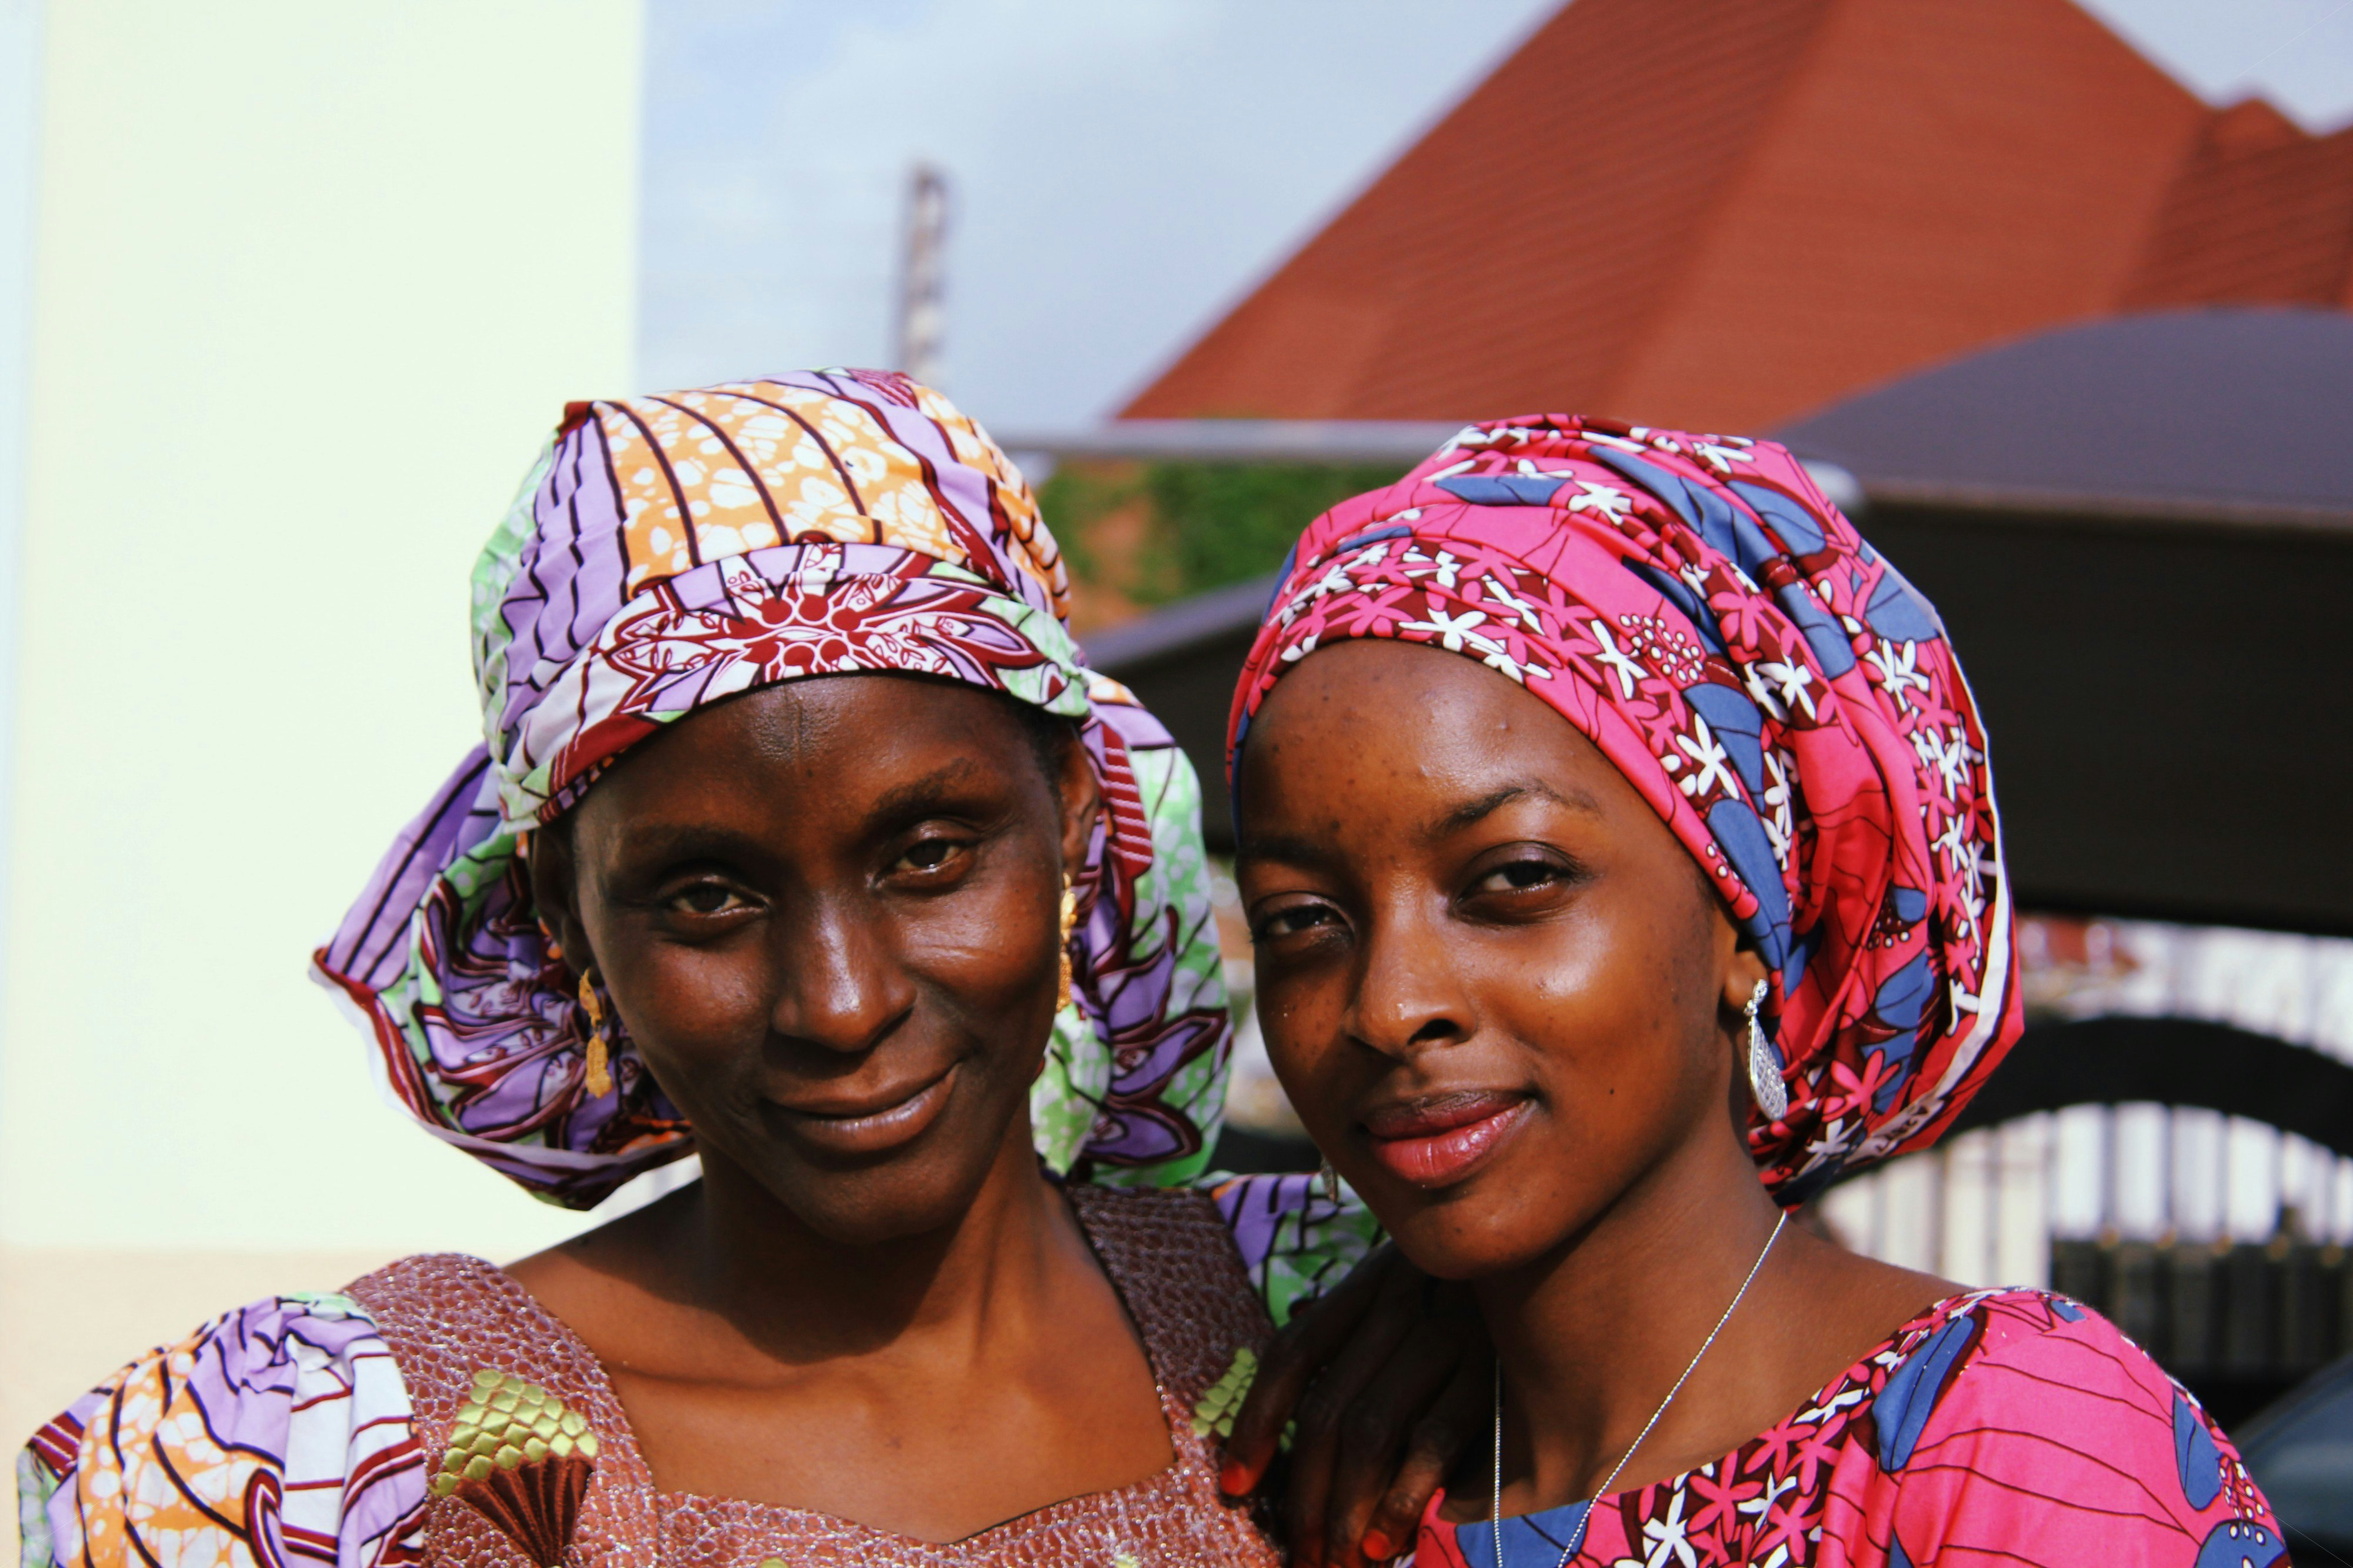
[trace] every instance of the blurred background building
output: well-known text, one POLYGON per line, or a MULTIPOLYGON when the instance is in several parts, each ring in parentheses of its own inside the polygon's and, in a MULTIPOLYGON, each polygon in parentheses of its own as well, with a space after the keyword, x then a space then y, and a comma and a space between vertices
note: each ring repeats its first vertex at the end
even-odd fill
MULTIPOLYGON (((2212 106, 2065 0, 1998 0, 1960 8, 1889 0, 1712 6, 1694 0, 1580 0, 1554 16, 1101 427, 1024 438, 1057 458, 1058 519, 1103 586, 1091 650, 1172 721, 1205 774, 1220 766, 1226 701, 1271 583, 1288 518, 1393 474, 1467 416, 1580 408, 1698 430, 1770 430, 1796 447, 1939 608, 1968 662, 1994 745, 2012 879, 2022 904, 2036 1026, 1957 1135, 1937 1150, 1820 1194, 1817 1218, 1867 1252, 1971 1282, 2055 1284, 2107 1310, 2234 1423, 2353 1346, 2353 836, 2327 832, 2353 753, 2329 669, 2353 595, 2353 460, 2339 433, 2353 391, 2353 133, 2312 134, 2259 96, 2212 106), (1267 528, 1237 527, 1253 488, 1266 492, 1267 528), (1254 451, 1325 460, 1277 476, 1254 451), (1231 583, 1131 618, 1160 594, 1231 583)), ((1229 1158, 1311 1163, 1253 1038, 1229 1158)), ((1211 805, 1212 842, 1229 846, 1232 825, 1211 805)))
MULTIPOLYGON (((1092 653, 1169 719, 1206 774, 1220 766, 1226 702, 1289 532, 1316 505, 1389 478, 1462 419, 1531 409, 1599 410, 1662 426, 1778 434, 1938 605, 1969 666, 1995 750, 2034 1017, 2028 1038, 1945 1145, 1818 1194, 1815 1219, 1868 1253, 1970 1282, 2049 1284, 2102 1307, 2235 1425, 2353 1347, 2353 836, 2332 829, 2353 746, 2332 665, 2353 595, 2353 459, 2341 435, 2353 374, 2353 129, 2316 135, 2257 95, 2209 103, 2081 8, 2055 0, 1945 6, 1894 0, 1715 6, 1690 0, 1583 0, 1557 13, 1101 426, 1024 438, 1057 468, 1050 510, 1090 575, 1092 653)), ((1312 1163, 1247 1021, 1229 1163, 1312 1163)), ((2353 1422, 2337 1415, 2336 1469, 2315 1490, 2353 1496, 2353 1422)), ((1211 802, 1212 842, 1229 846, 1232 826, 1211 802)))
MULTIPOLYGON (((533 1205, 376 1102, 355 1040, 302 974, 305 954, 476 726, 462 635, 470 558, 564 401, 811 363, 922 361, 1030 466, 1076 566, 1089 648, 1164 711, 1212 781, 1230 679, 1282 548, 1315 510, 1397 474, 1465 420, 1543 407, 1781 436, 1945 610, 1993 733, 2031 984, 2034 1028, 1947 1146, 1821 1194, 1814 1217, 1868 1251, 1974 1282, 2050 1282, 2103 1306, 2232 1419, 2353 1344, 2353 838, 2339 806, 2353 754, 2339 653, 2353 564, 2353 10, 2320 0, 485 0, 328 8, 280 0, 0 0, 0 748, 8 826, 0 838, 0 1426, 25 1431, 129 1351, 266 1290, 332 1286, 400 1251, 454 1247, 512 1258, 591 1221, 533 1205)), ((1247 942, 1229 945, 1244 1044, 1228 1163, 1305 1160, 1250 1021, 1247 942)))

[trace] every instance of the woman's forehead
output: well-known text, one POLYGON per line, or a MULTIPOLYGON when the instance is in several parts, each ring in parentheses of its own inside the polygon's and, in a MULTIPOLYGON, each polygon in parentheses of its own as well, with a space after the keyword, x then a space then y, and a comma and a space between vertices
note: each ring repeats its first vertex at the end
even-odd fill
POLYGON ((1328 646, 1307 657, 1275 686, 1255 721, 1240 758, 1243 852, 1250 853, 1252 830, 1297 813, 1325 814, 1344 801, 1349 816, 1409 822, 1427 836, 1490 814, 1514 800, 1539 800, 1589 815, 1608 815, 1641 800, 1594 745, 1563 717, 1506 679, 1460 655, 1417 645, 1366 638, 1328 646))
POLYGON ((766 688, 697 710, 625 754, 583 800, 584 809, 604 802, 602 816, 661 804, 670 811, 692 805, 719 812, 830 816, 859 816, 890 808, 900 797, 1008 783, 1029 766, 1021 725, 1006 703, 977 689, 889 674, 812 678, 766 688))

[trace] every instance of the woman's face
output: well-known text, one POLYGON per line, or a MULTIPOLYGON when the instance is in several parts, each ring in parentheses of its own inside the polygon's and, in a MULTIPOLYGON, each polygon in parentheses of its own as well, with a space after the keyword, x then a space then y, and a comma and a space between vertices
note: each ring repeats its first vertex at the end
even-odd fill
POLYGON ((1310 1132, 1419 1265, 1443 1278, 1470 1278, 1535 1261, 1571 1242, 1630 1193, 1679 1167, 1746 1159, 1732 1076, 1737 1010, 1763 973, 1672 833, 1599 752, 1562 717, 1504 677, 1459 655, 1390 640, 1345 641, 1312 654, 1277 684, 1250 729, 1242 759, 1240 879, 1256 947, 1259 1014, 1274 1067, 1310 1132))
POLYGON ((1008 700, 975 689, 901 676, 803 679, 699 711, 635 748, 595 784, 559 831, 542 835, 533 858, 534 893, 574 968, 591 962, 655 1079, 692 1125, 704 1159, 734 1164, 820 1235, 856 1245, 934 1230, 960 1217, 1010 1142, 1028 1147, 1027 1094, 1041 1066, 1056 1005, 1062 868, 1078 865, 1095 807, 1092 772, 1075 742, 1050 766, 1008 700))

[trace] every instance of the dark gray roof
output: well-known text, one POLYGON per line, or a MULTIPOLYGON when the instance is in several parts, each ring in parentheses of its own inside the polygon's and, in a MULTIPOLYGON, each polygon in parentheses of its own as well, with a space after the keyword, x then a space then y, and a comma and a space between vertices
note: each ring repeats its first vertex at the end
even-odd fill
POLYGON ((1829 459, 1852 471, 1874 499, 1982 495, 2052 500, 2073 497, 2107 503, 2151 502, 2159 512, 2201 504, 2353 515, 2353 312, 2293 308, 2200 310, 2118 318, 2047 332, 1974 354, 1850 397, 1775 433, 1801 455, 1829 459))

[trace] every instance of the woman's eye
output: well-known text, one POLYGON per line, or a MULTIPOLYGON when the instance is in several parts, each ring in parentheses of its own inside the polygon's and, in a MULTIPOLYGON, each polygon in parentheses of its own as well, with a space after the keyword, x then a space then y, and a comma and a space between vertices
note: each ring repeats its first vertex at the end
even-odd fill
POLYGON ((672 905, 684 912, 700 916, 709 916, 732 912, 738 908, 748 907, 747 901, 733 889, 719 883, 698 883, 672 896, 672 905))
POLYGON ((1507 862, 1493 868, 1483 875, 1474 888, 1474 891, 1507 893, 1535 889, 1558 881, 1563 874, 1560 868, 1545 860, 1525 859, 1507 862))
POLYGON ((1335 923, 1336 916, 1328 906, 1315 903, 1303 903, 1280 908, 1261 916, 1252 932, 1252 941, 1264 942, 1278 940, 1335 923))
POLYGON ((929 838, 918 841, 905 849, 893 867, 893 870, 911 871, 920 874, 935 873, 950 867, 963 856, 969 847, 961 841, 948 838, 929 838))

